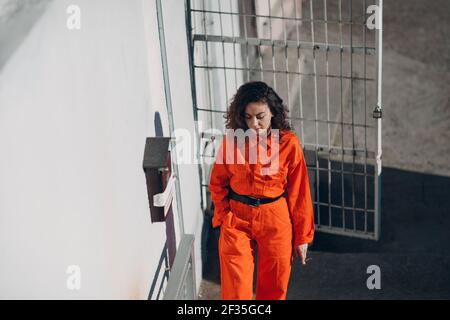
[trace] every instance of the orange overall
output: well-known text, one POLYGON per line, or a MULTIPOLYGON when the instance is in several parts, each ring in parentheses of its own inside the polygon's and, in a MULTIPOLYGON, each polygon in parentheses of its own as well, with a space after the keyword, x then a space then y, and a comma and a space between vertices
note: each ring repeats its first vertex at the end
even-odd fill
MULTIPOLYGON (((224 137, 211 173, 209 188, 215 207, 213 219, 213 227, 221 226, 219 242, 222 299, 240 299, 251 300, 253 295, 254 249, 257 244, 258 255, 256 299, 272 300, 285 299, 290 275, 293 256, 293 246, 312 242, 314 231, 314 218, 306 164, 299 140, 293 131, 281 131, 278 135, 278 162, 275 171, 261 171, 271 165, 260 161, 259 153, 256 161, 249 163, 248 151, 253 141, 245 141, 245 152, 234 143, 227 151, 228 138, 224 137), (254 207, 228 198, 228 187, 238 194, 261 198, 274 198, 282 194, 287 189, 286 195, 273 202, 254 207), (235 154, 234 163, 227 162, 226 155, 230 153, 232 148, 235 154), (236 160, 241 157, 241 162, 236 160)), ((266 150, 271 162, 274 158, 271 152, 273 146, 272 140, 268 139, 266 150)), ((260 143, 256 143, 258 149, 260 143)))

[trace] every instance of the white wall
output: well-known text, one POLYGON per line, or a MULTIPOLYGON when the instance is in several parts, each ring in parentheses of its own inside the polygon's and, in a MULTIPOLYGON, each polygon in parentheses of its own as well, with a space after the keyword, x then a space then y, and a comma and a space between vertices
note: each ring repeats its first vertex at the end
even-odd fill
MULTIPOLYGON (((163 223, 151 224, 142 163, 145 138, 154 135, 154 111, 161 112, 165 135, 169 133, 162 80, 156 18, 156 7, 153 0, 58 0, 50 3, 47 9, 5 64, 0 74, 0 298, 55 298, 146 299, 165 240, 165 227, 163 223), (66 28, 67 8, 72 3, 81 8, 82 30, 70 31, 66 28), (81 290, 68 290, 66 268, 70 265, 79 265, 81 269, 81 290)), ((197 233, 201 225, 197 170, 191 168, 180 169, 182 185, 183 205, 187 232, 197 233)), ((181 68, 183 76, 171 77, 174 106, 178 108, 176 126, 194 126, 189 122, 192 111, 188 78, 184 76, 187 58, 175 59, 172 45, 172 73, 181 68), (181 115, 188 111, 188 118, 181 115)), ((183 1, 167 1, 164 6, 173 7, 177 15, 182 15, 183 1)), ((177 33, 185 46, 185 33, 177 29, 166 33, 177 33)))

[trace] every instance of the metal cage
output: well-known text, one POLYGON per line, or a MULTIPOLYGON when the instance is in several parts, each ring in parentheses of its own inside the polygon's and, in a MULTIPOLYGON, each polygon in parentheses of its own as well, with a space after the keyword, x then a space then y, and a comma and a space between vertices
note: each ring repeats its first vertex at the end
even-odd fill
POLYGON ((208 0, 186 0, 186 18, 194 111, 200 138, 199 156, 202 161, 202 203, 206 206, 210 203, 207 189, 210 167, 214 158, 219 136, 224 132, 224 114, 232 96, 240 85, 248 81, 259 80, 264 81, 274 88, 283 98, 290 111, 290 121, 302 144, 308 168, 314 205, 316 227, 317 231, 362 238, 378 240, 380 232, 381 127, 382 1, 350 0, 208 0), (369 24, 375 18, 376 28, 369 28, 369 24))

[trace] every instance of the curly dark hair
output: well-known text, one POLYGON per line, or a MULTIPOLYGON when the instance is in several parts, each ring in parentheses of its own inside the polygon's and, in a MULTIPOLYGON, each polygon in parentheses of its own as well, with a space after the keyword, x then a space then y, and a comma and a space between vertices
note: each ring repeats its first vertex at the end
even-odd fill
POLYGON ((235 95, 234 95, 227 112, 224 116, 226 120, 226 129, 240 129, 247 130, 248 128, 245 119, 245 108, 249 103, 256 102, 267 103, 273 116, 271 120, 271 126, 273 129, 286 130, 292 130, 287 118, 288 108, 283 103, 283 101, 277 93, 269 86, 265 82, 257 81, 252 81, 241 85, 235 95))

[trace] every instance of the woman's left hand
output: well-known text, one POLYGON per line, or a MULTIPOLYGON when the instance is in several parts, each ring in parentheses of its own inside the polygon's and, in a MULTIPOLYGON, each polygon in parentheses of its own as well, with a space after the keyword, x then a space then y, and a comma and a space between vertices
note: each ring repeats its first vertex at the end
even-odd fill
POLYGON ((298 256, 299 256, 303 265, 307 264, 306 263, 306 259, 308 247, 308 244, 303 244, 295 247, 295 251, 297 255, 298 256))

